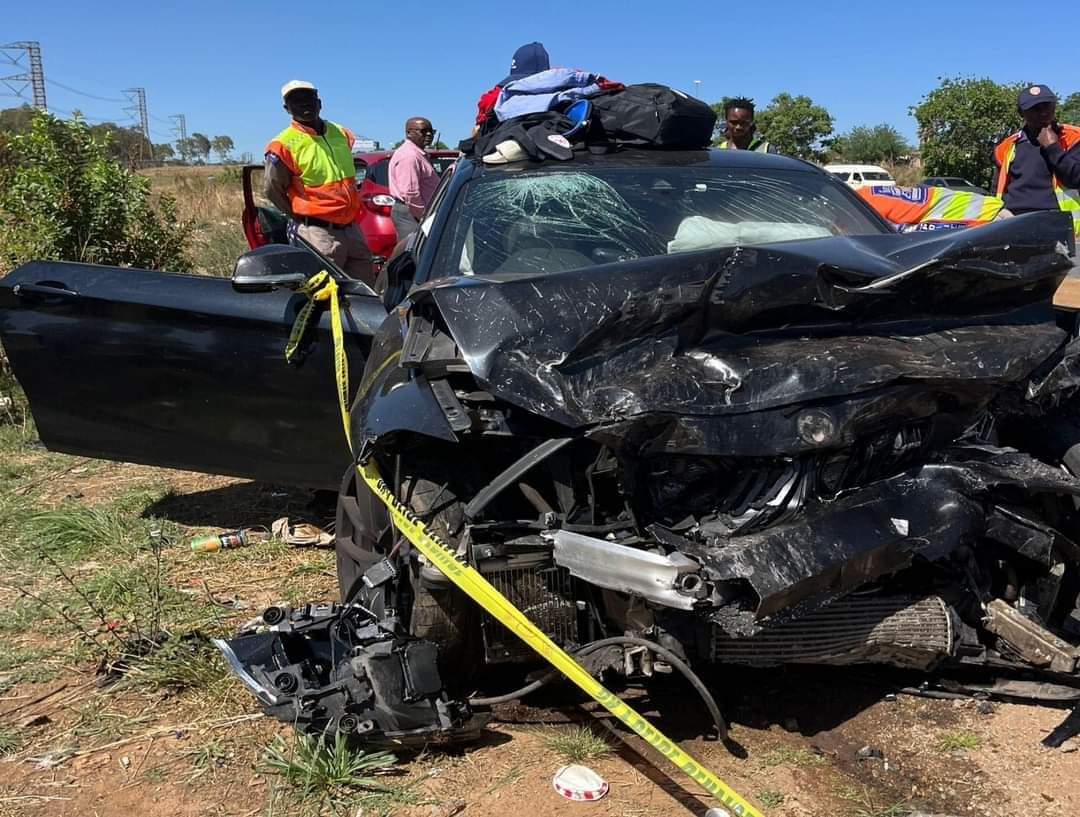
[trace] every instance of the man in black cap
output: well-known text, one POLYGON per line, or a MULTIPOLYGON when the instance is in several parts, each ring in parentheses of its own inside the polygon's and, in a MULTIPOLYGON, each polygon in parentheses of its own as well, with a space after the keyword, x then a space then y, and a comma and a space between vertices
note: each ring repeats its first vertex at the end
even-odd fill
POLYGON ((476 126, 473 132, 474 137, 492 114, 503 87, 511 82, 550 69, 549 55, 541 42, 532 42, 518 48, 515 52, 510 65, 510 71, 507 77, 481 96, 477 106, 476 126))
POLYGON ((1059 209, 1070 212, 1074 220, 1074 230, 1080 235, 1080 127, 1057 123, 1056 118, 1056 97, 1046 85, 1033 85, 1023 88, 1018 97, 1018 108, 1024 123, 1023 128, 997 145, 993 154, 997 169, 995 194, 1004 199, 1005 207, 1014 214, 1059 209))

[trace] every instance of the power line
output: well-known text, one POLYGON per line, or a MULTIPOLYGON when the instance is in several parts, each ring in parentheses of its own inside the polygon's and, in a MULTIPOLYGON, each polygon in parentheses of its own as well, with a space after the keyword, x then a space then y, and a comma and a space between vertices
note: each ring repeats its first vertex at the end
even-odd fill
POLYGON ((31 89, 33 106, 42 111, 47 111, 44 74, 40 46, 37 41, 21 41, 0 46, 0 65, 8 65, 23 69, 22 73, 0 77, 0 82, 20 97, 24 97, 27 87, 31 89), (24 56, 28 61, 28 65, 23 63, 24 56), (11 52, 21 52, 15 57, 11 52))
MULTIPOLYGON (((84 120, 89 122, 102 123, 118 124, 115 117, 109 118, 104 118, 86 115, 79 110, 79 117, 84 120)), ((54 106, 51 111, 73 118, 75 117, 75 112, 58 108, 54 106)))
POLYGON ((68 91, 94 100, 108 102, 123 103, 127 101, 123 99, 102 97, 82 91, 52 79, 47 79, 48 84, 53 85, 68 91))

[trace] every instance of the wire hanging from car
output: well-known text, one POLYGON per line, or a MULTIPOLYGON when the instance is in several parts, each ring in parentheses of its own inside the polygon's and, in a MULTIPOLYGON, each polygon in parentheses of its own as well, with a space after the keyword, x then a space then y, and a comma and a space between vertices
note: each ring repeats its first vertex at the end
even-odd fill
MULTIPOLYGON (((726 742, 728 733, 727 725, 713 696, 706 686, 687 664, 672 651, 648 639, 629 636, 613 636, 588 643, 573 652, 574 658, 583 657, 604 647, 630 645, 643 647, 655 653, 683 675, 703 700, 715 725, 718 739, 726 742)), ((470 698, 469 703, 473 706, 492 706, 517 700, 540 689, 560 674, 558 670, 551 670, 540 678, 514 691, 498 696, 470 698)))

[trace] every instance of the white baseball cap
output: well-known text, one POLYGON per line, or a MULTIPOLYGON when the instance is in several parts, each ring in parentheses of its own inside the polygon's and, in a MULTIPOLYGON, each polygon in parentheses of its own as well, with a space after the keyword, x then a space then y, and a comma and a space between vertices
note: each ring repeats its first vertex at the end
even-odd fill
POLYGON ((317 89, 311 82, 300 80, 291 80, 281 87, 281 93, 283 102, 287 96, 292 92, 298 90, 309 90, 317 93, 317 89))

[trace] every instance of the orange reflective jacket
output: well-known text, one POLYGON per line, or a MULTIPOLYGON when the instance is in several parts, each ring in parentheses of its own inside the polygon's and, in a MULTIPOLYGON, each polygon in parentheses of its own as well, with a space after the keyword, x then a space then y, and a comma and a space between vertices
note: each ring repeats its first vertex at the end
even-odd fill
POLYGON ((994 220, 1004 206, 1002 200, 997 197, 939 187, 872 186, 858 189, 857 193, 883 217, 904 231, 958 228, 977 226, 994 220))
POLYGON ((320 135, 315 130, 294 122, 267 145, 266 153, 274 156, 285 165, 292 175, 289 191, 290 202, 294 215, 309 216, 337 224, 348 224, 354 220, 361 204, 355 181, 355 168, 351 150, 355 138, 349 130, 331 122, 325 122, 325 132, 320 135))

